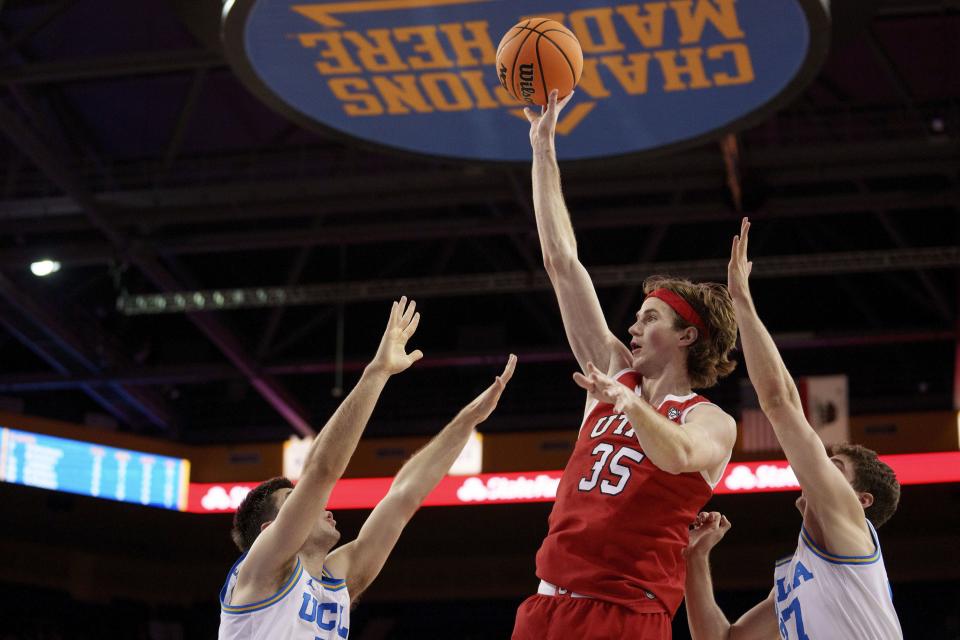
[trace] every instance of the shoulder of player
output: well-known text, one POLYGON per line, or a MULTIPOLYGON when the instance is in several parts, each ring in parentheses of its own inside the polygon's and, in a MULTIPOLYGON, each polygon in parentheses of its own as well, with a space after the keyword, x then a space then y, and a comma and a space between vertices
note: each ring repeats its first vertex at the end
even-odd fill
POLYGON ((736 428, 736 421, 733 417, 718 406, 700 395, 695 398, 690 400, 682 410, 682 417, 685 424, 695 423, 698 424, 712 424, 736 428))
POLYGON ((880 559, 880 543, 862 515, 857 519, 838 517, 818 518, 822 530, 817 538, 804 526, 801 531, 801 544, 817 557, 831 564, 842 565, 871 565, 880 559))
POLYGON ((261 572, 257 570, 257 565, 248 563, 249 557, 236 568, 236 579, 231 600, 231 607, 246 607, 259 604, 267 600, 276 599, 277 595, 285 592, 298 581, 304 569, 299 557, 295 557, 285 566, 278 570, 261 572))
POLYGON ((818 538, 813 537, 806 525, 802 530, 801 537, 815 553, 822 552, 830 557, 826 559, 862 558, 871 557, 879 553, 879 542, 865 517, 855 493, 851 490, 851 499, 845 500, 840 504, 819 504, 812 495, 808 495, 808 508, 819 526, 820 533, 818 538))
POLYGON ((698 436, 709 440, 729 452, 733 447, 736 439, 737 427, 735 419, 717 406, 708 402, 702 402, 691 406, 684 410, 679 421, 686 429, 695 430, 698 436))

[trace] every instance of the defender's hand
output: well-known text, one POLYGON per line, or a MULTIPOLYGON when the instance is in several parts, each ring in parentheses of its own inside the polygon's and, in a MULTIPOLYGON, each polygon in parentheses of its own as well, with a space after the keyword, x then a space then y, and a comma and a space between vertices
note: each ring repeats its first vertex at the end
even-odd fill
POLYGON ((517 360, 516 356, 511 354, 502 374, 496 377, 495 382, 471 402, 465 406, 460 415, 467 419, 475 425, 479 424, 487 419, 496 407, 502 393, 513 374, 517 360))
POLYGON ((393 303, 387 325, 376 354, 369 365, 371 369, 391 375, 404 371, 424 356, 419 349, 408 354, 405 349, 407 341, 416 331, 421 315, 415 311, 416 301, 407 302, 407 298, 403 296, 400 300, 393 303))
POLYGON ((732 299, 748 300, 750 294, 748 278, 752 270, 752 262, 747 259, 748 237, 750 226, 749 218, 743 217, 740 234, 734 237, 732 245, 730 260, 728 264, 728 289, 732 299))
POLYGON ((541 108, 541 114, 536 116, 530 107, 524 108, 524 113, 531 125, 530 132, 531 145, 534 151, 548 151, 553 149, 556 126, 560 112, 573 97, 573 92, 558 102, 558 91, 554 90, 549 93, 547 106, 541 108))
POLYGON ((688 557, 693 554, 706 554, 721 540, 732 525, 720 512, 701 512, 698 516, 690 533, 689 543, 683 554, 688 557))
POLYGON ((573 373, 573 378, 576 384, 587 391, 592 396, 603 402, 614 404, 614 410, 618 413, 623 413, 628 403, 636 397, 628 388, 605 374, 594 366, 592 362, 588 361, 586 375, 579 372, 573 373))

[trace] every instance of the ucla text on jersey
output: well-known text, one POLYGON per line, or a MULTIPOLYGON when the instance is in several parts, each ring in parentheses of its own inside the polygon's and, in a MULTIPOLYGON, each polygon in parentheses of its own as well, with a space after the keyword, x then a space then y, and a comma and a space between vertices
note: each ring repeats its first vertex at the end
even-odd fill
POLYGON ((902 640, 902 632, 892 600, 892 596, 875 530, 868 521, 874 545, 873 553, 863 556, 841 556, 830 553, 816 543, 804 527, 801 532, 797 549, 793 556, 780 561, 775 568, 775 604, 781 639, 786 640, 826 640, 834 638, 856 638, 860 640, 902 640))
POLYGON ((319 579, 307 573, 299 557, 290 576, 274 595, 256 602, 238 605, 232 604, 232 598, 244 555, 235 564, 220 595, 221 605, 221 620, 218 640, 347 640, 349 633, 350 600, 345 580, 334 578, 324 569, 319 579))

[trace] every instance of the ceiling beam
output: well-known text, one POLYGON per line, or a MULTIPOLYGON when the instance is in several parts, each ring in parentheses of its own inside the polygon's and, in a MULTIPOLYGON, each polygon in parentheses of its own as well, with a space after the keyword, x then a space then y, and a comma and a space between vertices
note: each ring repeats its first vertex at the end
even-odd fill
MULTIPOLYGON (((228 231, 143 240, 152 244, 152 251, 167 256, 216 254, 231 252, 350 245, 362 245, 421 240, 513 236, 530 232, 529 223, 520 217, 494 218, 474 216, 447 220, 407 220, 400 222, 315 226, 309 228, 247 231, 228 231)), ((907 192, 903 191, 809 197, 771 198, 750 215, 755 220, 830 216, 853 213, 892 212, 911 212, 923 209, 942 209, 949 212, 960 207, 960 191, 946 190, 938 192, 907 192)), ((686 224, 736 222, 737 218, 723 202, 714 205, 674 203, 654 206, 590 207, 573 208, 575 225, 579 231, 656 226, 663 224, 686 224)), ((0 268, 24 268, 42 256, 54 256, 64 266, 108 264, 116 260, 118 254, 116 245, 101 242, 73 243, 47 241, 47 243, 0 249, 0 268)), ((132 243, 126 253, 139 250, 132 243)))
POLYGON ((145 52, 103 57, 92 57, 49 62, 37 62, 14 66, 0 67, 0 85, 25 85, 72 82, 188 72, 204 69, 224 68, 227 64, 219 54, 202 49, 186 50, 145 52))
MULTIPOLYGON (((150 315, 220 311, 238 309, 338 304, 392 299, 401 291, 417 299, 512 293, 547 290, 552 287, 545 272, 511 271, 464 275, 367 281, 352 281, 283 287, 256 287, 174 291, 168 288, 164 293, 121 296, 117 302, 117 309, 127 315, 150 315)), ((753 278, 771 278, 826 275, 833 276, 845 273, 874 273, 915 269, 960 268, 960 246, 947 246, 890 250, 800 254, 754 258, 753 278)), ((690 278, 725 280, 728 259, 706 260, 595 266, 589 266, 591 278, 596 288, 615 287, 642 283, 650 274, 661 273, 690 278)))
MULTIPOLYGON (((515 203, 516 189, 501 171, 484 167, 440 169, 433 165, 397 167, 385 173, 324 175, 297 180, 256 178, 282 167, 321 163, 331 152, 309 146, 280 154, 258 154, 258 165, 243 182, 223 183, 221 177, 228 167, 246 166, 248 154, 208 158, 180 158, 178 167, 204 181, 203 186, 155 187, 156 161, 132 167, 119 163, 110 168, 121 183, 143 185, 138 188, 99 191, 94 195, 113 223, 122 228, 155 229, 160 227, 267 217, 305 217, 341 213, 359 214, 473 204, 487 206, 490 202, 515 203), (216 179, 203 180, 204 171, 219 167, 216 179)), ((960 141, 948 138, 936 140, 916 137, 912 139, 771 147, 750 147, 750 169, 762 183, 773 186, 792 186, 909 176, 955 176, 960 141)), ((723 161, 714 154, 697 151, 661 158, 658 162, 606 163, 603 174, 588 165, 564 164, 564 189, 568 198, 588 197, 600 190, 610 195, 669 194, 678 191, 724 189, 723 161)), ((50 220, 44 231, 56 232, 56 218, 75 218, 64 222, 64 231, 75 231, 82 209, 68 197, 49 196, 45 180, 35 187, 42 195, 0 201, 0 225, 12 233, 29 218, 50 220)))
POLYGON ((67 9, 74 4, 74 0, 61 0, 48 8, 43 12, 31 23, 15 34, 0 46, 0 58, 12 52, 15 52, 18 48, 44 29, 67 9))

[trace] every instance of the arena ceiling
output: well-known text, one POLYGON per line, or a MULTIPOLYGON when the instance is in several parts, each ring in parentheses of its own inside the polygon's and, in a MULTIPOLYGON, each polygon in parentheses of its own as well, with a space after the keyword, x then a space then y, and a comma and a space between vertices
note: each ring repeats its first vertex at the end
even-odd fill
MULTIPOLYGON (((223 61, 217 38, 218 1, 9 0, 0 5, 0 394, 3 406, 77 422, 108 414, 120 428, 190 442, 220 442, 272 438, 318 429, 375 348, 392 294, 415 296, 424 317, 415 342, 428 356, 389 386, 369 432, 376 435, 431 434, 494 375, 510 351, 521 356, 516 376, 489 430, 573 428, 583 401, 569 377, 574 368, 552 292, 545 287, 531 204, 528 167, 439 161, 371 148, 336 136, 307 132, 283 119, 245 89, 223 61), (250 307, 186 313, 130 314, 118 311, 118 299, 137 294, 242 288, 255 300, 261 287, 283 287, 250 307), (45 256, 62 262, 62 271, 43 279, 31 275, 30 263, 45 256)), ((609 324, 624 336, 637 305, 642 274, 666 271, 719 280, 742 209, 755 220, 756 300, 796 375, 848 373, 854 413, 950 408, 952 401, 960 290, 960 2, 881 0, 843 4, 825 67, 801 97, 768 121, 738 134, 740 205, 733 196, 719 143, 654 159, 620 158, 561 167, 583 261, 596 276, 609 324)), ((741 369, 710 394, 733 412, 739 404, 741 369)))

